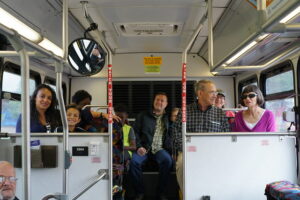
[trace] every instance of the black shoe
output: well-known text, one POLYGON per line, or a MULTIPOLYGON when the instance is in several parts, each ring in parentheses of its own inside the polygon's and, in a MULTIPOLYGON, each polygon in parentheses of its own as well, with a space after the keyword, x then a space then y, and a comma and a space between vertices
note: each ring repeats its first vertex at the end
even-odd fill
POLYGON ((160 195, 159 198, 159 200, 168 200, 168 198, 164 195, 160 195))
POLYGON ((144 198, 144 194, 137 194, 134 200, 143 200, 144 198))

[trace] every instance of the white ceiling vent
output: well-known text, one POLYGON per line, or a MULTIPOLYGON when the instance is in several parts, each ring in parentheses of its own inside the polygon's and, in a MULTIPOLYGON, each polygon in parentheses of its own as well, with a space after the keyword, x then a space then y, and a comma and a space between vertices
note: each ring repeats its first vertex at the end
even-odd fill
POLYGON ((125 36, 174 36, 179 35, 182 29, 182 23, 116 23, 115 26, 119 34, 125 36))

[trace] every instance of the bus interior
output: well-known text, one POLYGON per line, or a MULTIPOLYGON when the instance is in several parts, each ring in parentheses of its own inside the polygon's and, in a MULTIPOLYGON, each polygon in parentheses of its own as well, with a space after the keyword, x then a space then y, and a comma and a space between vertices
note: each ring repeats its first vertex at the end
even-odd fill
MULTIPOLYGON (((115 188, 114 181, 113 145, 116 143, 113 137, 116 123, 113 119, 114 105, 125 104, 128 109, 129 122, 133 125, 138 113, 151 108, 156 92, 166 92, 168 99, 167 114, 175 107, 185 109, 187 105, 197 100, 194 90, 194 83, 202 79, 213 81, 218 89, 222 90, 226 96, 225 110, 240 111, 240 99, 243 89, 250 85, 255 85, 261 90, 265 100, 263 107, 273 112, 276 122, 276 132, 264 133, 259 132, 199 133, 189 133, 183 128, 183 187, 180 192, 174 166, 167 189, 169 200, 208 200, 266 200, 265 185, 275 181, 287 180, 295 184, 299 183, 299 149, 298 145, 299 117, 300 25, 300 0, 89 0, 85 1, 77 0, 0 0, 0 110, 1 115, 0 128, 0 160, 12 162, 16 170, 17 183, 16 196, 22 200, 71 199, 88 200, 86 199, 131 200, 134 196, 130 175, 125 172, 120 175, 121 185, 115 188), (51 87, 56 93, 64 133, 30 133, 30 97, 39 84, 45 84, 51 87), (85 89, 92 96, 91 109, 109 114, 104 129, 100 128, 103 122, 95 121, 97 132, 77 133, 68 133, 65 107, 71 103, 74 92, 85 89), (22 115, 22 133, 16 133, 17 120, 22 115), (92 54, 97 55, 94 60, 85 57, 92 54), (40 142, 37 148, 32 145, 33 140, 40 142), (80 44, 86 48, 85 52, 79 51, 80 44), (115 190, 119 190, 121 197, 115 197, 115 190)), ((143 176, 146 189, 144 200, 156 200, 155 194, 158 175, 158 166, 150 162, 144 169, 143 176)))

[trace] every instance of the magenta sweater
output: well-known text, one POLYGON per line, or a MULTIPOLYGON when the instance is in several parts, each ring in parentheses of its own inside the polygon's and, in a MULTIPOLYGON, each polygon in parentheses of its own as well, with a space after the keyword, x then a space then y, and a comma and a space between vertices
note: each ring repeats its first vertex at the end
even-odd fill
POLYGON ((275 120, 274 116, 272 112, 266 109, 263 115, 256 125, 251 129, 247 126, 243 118, 242 111, 238 112, 235 117, 235 123, 234 121, 233 131, 236 132, 275 132, 276 130, 275 120))

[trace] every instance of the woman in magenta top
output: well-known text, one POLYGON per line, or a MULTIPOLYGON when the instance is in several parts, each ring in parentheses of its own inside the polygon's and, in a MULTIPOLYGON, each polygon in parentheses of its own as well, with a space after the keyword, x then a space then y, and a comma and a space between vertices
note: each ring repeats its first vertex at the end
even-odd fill
POLYGON ((254 85, 248 85, 243 91, 241 97, 241 104, 249 109, 241 111, 236 114, 233 129, 233 131, 238 132, 276 132, 275 119, 273 113, 260 107, 264 104, 264 99, 262 93, 258 87, 254 85))

